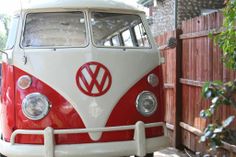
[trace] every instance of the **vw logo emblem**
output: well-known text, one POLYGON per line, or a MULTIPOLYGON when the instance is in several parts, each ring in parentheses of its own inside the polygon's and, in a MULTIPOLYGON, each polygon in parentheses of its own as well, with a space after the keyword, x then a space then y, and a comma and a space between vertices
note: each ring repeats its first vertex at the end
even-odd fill
POLYGON ((78 87, 84 94, 95 97, 104 95, 110 88, 112 83, 112 79, 111 75, 109 71, 103 64, 96 62, 88 62, 80 67, 76 75, 76 82, 78 87))

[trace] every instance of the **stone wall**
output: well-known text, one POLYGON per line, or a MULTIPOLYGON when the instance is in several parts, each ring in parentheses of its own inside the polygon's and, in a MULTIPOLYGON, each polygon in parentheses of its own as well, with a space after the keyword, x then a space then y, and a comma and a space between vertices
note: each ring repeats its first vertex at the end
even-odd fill
MULTIPOLYGON (((176 22, 175 15, 175 0, 156 0, 156 6, 150 8, 152 12, 152 24, 150 25, 153 35, 156 36, 162 34, 167 31, 170 31, 175 29, 175 20, 176 22)), ((186 20, 201 15, 201 10, 204 9, 219 9, 224 7, 224 1, 226 0, 177 0, 177 26, 180 27, 183 20, 186 20)))
POLYGON ((151 25, 151 30, 154 36, 155 36, 159 35, 165 32, 170 30, 174 30, 175 28, 175 1, 173 0, 164 0, 163 2, 161 1, 157 1, 157 5, 156 6, 152 8, 152 20, 153 20, 151 25))
POLYGON ((204 9, 219 9, 224 7, 224 0, 178 0, 178 7, 177 20, 178 26, 181 26, 181 22, 184 20, 191 19, 189 18, 195 17, 201 15, 201 10, 204 9))

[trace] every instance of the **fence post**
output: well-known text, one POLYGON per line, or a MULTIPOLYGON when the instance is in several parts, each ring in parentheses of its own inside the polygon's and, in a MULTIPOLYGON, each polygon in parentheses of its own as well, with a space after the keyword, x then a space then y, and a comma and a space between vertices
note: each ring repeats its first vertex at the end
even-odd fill
POLYGON ((177 29, 176 32, 177 45, 176 50, 176 80, 175 80, 176 85, 176 89, 175 94, 176 92, 175 101, 176 101, 175 112, 176 112, 175 116, 174 127, 175 125, 174 132, 174 147, 178 148, 179 149, 183 149, 182 140, 182 135, 181 130, 180 123, 182 119, 182 87, 180 81, 181 76, 182 78, 182 41, 180 38, 181 33, 182 35, 182 31, 181 29, 177 29))

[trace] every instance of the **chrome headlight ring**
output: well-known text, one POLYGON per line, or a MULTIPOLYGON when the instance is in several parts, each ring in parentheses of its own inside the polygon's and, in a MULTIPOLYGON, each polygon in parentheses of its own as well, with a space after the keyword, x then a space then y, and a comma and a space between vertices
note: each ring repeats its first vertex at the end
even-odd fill
POLYGON ((22 106, 22 111, 23 113, 28 119, 33 120, 39 120, 45 117, 48 113, 50 108, 50 104, 46 96, 40 93, 32 93, 28 95, 23 99, 22 106))
POLYGON ((157 109, 158 105, 156 96, 151 92, 149 91, 144 91, 142 92, 137 96, 136 101, 136 108, 140 114, 142 114, 144 116, 150 116, 154 114, 154 113, 157 109))

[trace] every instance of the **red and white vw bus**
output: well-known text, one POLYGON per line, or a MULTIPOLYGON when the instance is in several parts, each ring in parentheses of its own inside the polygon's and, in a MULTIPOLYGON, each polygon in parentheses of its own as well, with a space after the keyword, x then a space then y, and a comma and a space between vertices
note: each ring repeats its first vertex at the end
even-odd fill
POLYGON ((12 19, 12 25, 7 43, 6 52, 3 52, 2 75, 1 122, 0 154, 9 157, 95 157, 118 156, 153 156, 153 152, 169 144, 165 133, 162 72, 161 67, 162 59, 146 22, 144 12, 126 4, 112 0, 54 0, 49 2, 34 2, 23 5, 21 9, 12 19))

